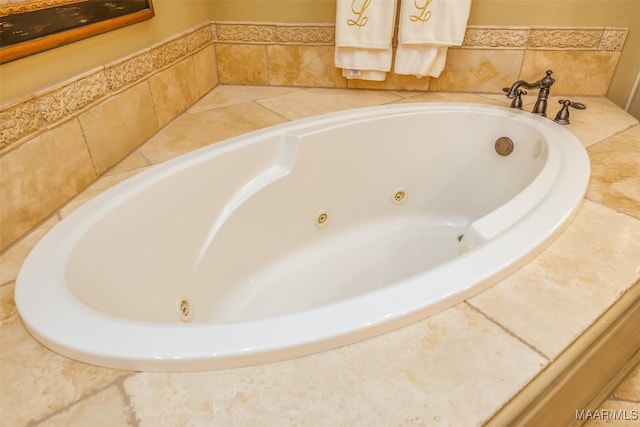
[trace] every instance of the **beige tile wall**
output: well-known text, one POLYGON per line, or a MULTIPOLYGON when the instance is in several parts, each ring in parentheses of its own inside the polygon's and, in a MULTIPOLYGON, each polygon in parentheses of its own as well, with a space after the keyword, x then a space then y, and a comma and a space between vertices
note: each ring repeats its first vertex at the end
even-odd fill
POLYGON ((499 93, 503 87, 518 79, 538 80, 547 68, 552 68, 557 81, 551 91, 555 94, 605 95, 627 35, 625 28, 564 28, 468 27, 462 47, 450 49, 446 68, 439 79, 418 78, 390 73, 385 82, 347 81, 333 65, 334 47, 334 26, 319 24, 256 24, 219 22, 200 26, 163 42, 24 99, 0 107, 0 223, 0 250, 4 249, 127 155, 219 83, 257 85, 499 93))
POLYGON ((605 95, 610 83, 628 32, 623 28, 553 28, 509 27, 469 27, 463 45, 449 50, 446 67, 439 79, 418 78, 390 73, 385 82, 372 82, 344 79, 334 65, 334 27, 330 25, 307 25, 216 23, 217 53, 221 84, 265 84, 277 86, 341 87, 398 90, 465 91, 488 93, 500 93, 502 88, 519 79, 538 80, 548 68, 553 69, 557 82, 553 89, 554 94, 605 95))
POLYGON ((21 236, 43 220, 157 132, 162 127, 193 104, 198 99, 218 84, 212 26, 206 24, 115 62, 91 71, 74 79, 25 99, 0 108, 0 250, 5 249, 21 236))

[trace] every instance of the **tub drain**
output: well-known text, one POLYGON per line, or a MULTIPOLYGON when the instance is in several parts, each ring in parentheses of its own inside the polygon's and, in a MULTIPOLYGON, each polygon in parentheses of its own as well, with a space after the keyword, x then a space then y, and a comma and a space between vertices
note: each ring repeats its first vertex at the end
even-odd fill
POLYGON ((315 224, 317 227, 321 227, 325 225, 326 225, 327 221, 328 221, 329 217, 327 212, 323 210, 319 212, 316 218, 315 224))
POLYGON ((187 322, 192 319, 192 310, 190 304, 188 300, 184 298, 179 298, 177 301, 176 308, 177 314, 180 320, 187 322))
POLYGON ((403 203, 406 199, 407 194, 405 189, 400 188, 395 190, 393 194, 391 199, 394 204, 399 204, 403 203))
POLYGON ((495 151, 501 156, 507 156, 512 153, 514 148, 514 144, 512 140, 508 137, 499 137, 495 142, 495 151))

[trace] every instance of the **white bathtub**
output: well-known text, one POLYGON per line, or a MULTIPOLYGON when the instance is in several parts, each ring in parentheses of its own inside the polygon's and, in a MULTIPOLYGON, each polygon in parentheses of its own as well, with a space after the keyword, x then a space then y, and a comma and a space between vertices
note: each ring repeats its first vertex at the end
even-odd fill
POLYGON ((39 242, 25 261, 17 280, 14 299, 28 331, 44 344, 61 354, 89 363, 125 369, 179 371, 234 367, 288 358, 355 342, 414 322, 472 296, 515 270, 561 230, 581 202, 589 179, 589 160, 581 143, 563 127, 533 114, 499 107, 448 103, 394 105, 346 111, 287 123, 214 144, 152 168, 108 190, 68 216, 39 242), (511 155, 499 156, 493 146, 497 137, 510 137, 516 147, 511 155))

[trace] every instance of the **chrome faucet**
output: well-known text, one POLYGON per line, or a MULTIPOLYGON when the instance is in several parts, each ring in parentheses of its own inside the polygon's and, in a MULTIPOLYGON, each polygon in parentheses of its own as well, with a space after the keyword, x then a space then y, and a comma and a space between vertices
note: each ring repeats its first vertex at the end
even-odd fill
POLYGON ((537 100, 532 111, 533 113, 546 117, 547 104, 550 88, 555 83, 555 79, 551 78, 552 70, 546 70, 546 76, 536 82, 530 83, 523 80, 519 80, 513 83, 510 88, 504 88, 503 90, 508 98, 514 100, 511 105, 512 108, 518 108, 522 105, 520 97, 525 92, 520 88, 531 89, 539 88, 539 91, 537 100))

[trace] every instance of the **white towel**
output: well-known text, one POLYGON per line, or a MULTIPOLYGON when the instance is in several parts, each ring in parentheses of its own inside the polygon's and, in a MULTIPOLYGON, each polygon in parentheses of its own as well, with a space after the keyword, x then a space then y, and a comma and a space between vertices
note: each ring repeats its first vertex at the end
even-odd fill
POLYGON ((347 79, 384 80, 387 72, 391 70, 392 54, 392 40, 397 0, 337 0, 336 9, 336 22, 335 37, 336 41, 335 54, 335 65, 343 69, 342 73, 347 79))
POLYGON ((419 77, 426 76, 439 77, 445 65, 448 46, 460 46, 463 40, 471 6, 471 0, 401 0, 398 41, 394 71, 398 74, 411 74, 419 77))

